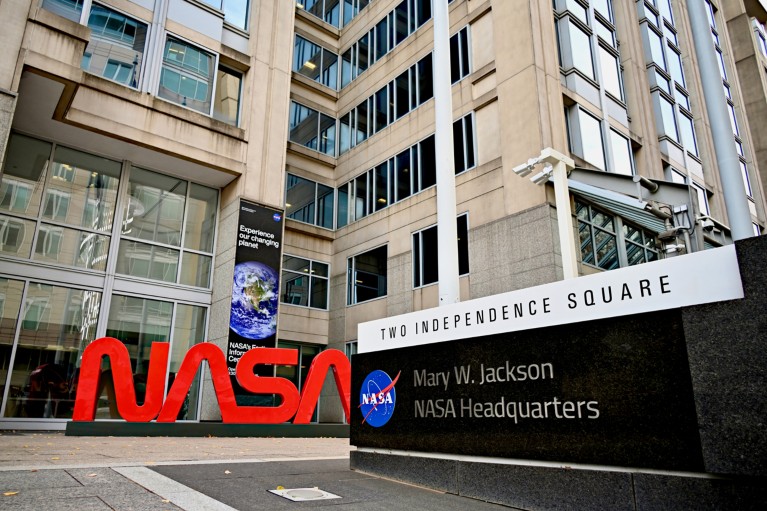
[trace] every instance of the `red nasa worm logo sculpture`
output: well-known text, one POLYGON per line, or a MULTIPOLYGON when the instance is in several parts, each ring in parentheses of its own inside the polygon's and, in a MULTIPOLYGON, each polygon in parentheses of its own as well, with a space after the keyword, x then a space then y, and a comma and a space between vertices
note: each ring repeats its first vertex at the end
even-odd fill
POLYGON ((327 373, 332 369, 347 422, 350 416, 351 367, 348 358, 339 350, 326 350, 319 353, 312 362, 300 395, 294 384, 285 378, 255 376, 253 369, 258 364, 298 365, 298 350, 270 348, 256 348, 245 353, 237 364, 236 375, 239 384, 248 391, 259 394, 278 394, 283 402, 277 407, 237 406, 223 351, 216 344, 206 343, 195 344, 187 353, 164 402, 163 395, 169 348, 169 343, 152 343, 144 404, 138 406, 128 350, 122 342, 108 336, 94 341, 84 350, 73 416, 73 421, 93 421, 97 404, 102 357, 106 356, 110 359, 118 411, 127 422, 148 422, 156 418, 158 422, 175 422, 203 359, 208 362, 223 421, 227 423, 274 424, 292 420, 296 424, 308 424, 316 406, 327 373))

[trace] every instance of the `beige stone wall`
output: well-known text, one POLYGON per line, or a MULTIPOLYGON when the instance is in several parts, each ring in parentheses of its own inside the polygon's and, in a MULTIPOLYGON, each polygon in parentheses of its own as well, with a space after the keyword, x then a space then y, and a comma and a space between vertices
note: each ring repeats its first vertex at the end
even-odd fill
MULTIPOLYGON (((240 198, 277 208, 284 208, 285 165, 289 99, 290 61, 294 7, 290 2, 261 2, 255 6, 257 12, 252 16, 250 69, 245 78, 242 110, 243 126, 247 126, 246 141, 240 154, 243 167, 241 176, 222 191, 222 206, 220 214, 212 302, 207 340, 214 342, 226 351, 228 337, 235 250, 240 198)), ((310 334, 315 318, 293 314, 280 315, 280 327, 310 334)), ((200 416, 204 420, 214 420, 221 416, 208 374, 200 416)), ((283 248, 289 242, 289 233, 283 236, 283 248)), ((319 337, 315 335, 311 341, 320 341, 319 337)))
POLYGON ((727 22, 727 30, 735 64, 739 86, 741 93, 744 124, 743 131, 747 132, 754 159, 750 164, 752 191, 760 199, 755 202, 761 218, 765 221, 764 200, 764 191, 767 186, 767 132, 763 127, 767 121, 767 74, 765 70, 767 59, 758 49, 750 18, 739 2, 723 4, 723 14, 727 22))
POLYGON ((10 133, 10 125, 14 114, 17 97, 15 94, 3 89, 0 89, 0 170, 3 166, 7 143, 10 133))

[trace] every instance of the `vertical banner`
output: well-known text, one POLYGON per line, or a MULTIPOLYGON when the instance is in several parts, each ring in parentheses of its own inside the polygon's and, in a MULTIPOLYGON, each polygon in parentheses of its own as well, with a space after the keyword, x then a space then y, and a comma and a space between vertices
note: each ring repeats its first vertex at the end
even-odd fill
MULTIPOLYGON (((238 384, 234 375, 237 363, 243 354, 251 349, 261 347, 276 347, 277 322, 280 287, 281 251, 284 212, 242 200, 240 204, 231 305, 229 334, 227 352, 227 362, 238 405, 265 405, 264 396, 255 396, 243 390, 238 384)), ((256 367, 256 373, 260 376, 273 376, 273 369, 268 366, 256 367)))

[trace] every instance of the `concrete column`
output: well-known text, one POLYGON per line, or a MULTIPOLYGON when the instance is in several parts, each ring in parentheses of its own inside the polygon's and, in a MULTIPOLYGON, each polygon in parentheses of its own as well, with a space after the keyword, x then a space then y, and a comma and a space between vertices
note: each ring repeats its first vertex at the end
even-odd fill
POLYGON ((17 93, 0 88, 0 169, 2 169, 4 162, 4 157, 11 128, 11 124, 13 119, 17 100, 17 93))
POLYGON ((687 2, 687 5, 694 45, 697 56, 706 107, 708 111, 716 158, 719 169, 727 213, 733 239, 740 240, 753 236, 753 231, 750 213, 745 195, 739 160, 734 140, 725 98, 722 89, 722 80, 712 39, 711 28, 706 11, 707 7, 703 0, 687 2))

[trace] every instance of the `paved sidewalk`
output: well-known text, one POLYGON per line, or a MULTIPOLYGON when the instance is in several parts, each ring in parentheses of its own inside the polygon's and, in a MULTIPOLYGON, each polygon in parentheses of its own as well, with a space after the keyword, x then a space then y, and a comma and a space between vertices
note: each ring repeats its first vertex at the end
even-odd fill
POLYGON ((16 433, 0 430, 0 470, 25 470, 50 468, 103 467, 150 465, 171 462, 201 462, 217 460, 258 461, 278 459, 348 457, 351 448, 348 439, 328 438, 227 438, 131 437, 82 437, 64 436, 63 432, 30 432, 16 433))
POLYGON ((102 511, 111 510, 130 511, 169 510, 206 511, 241 511, 282 510, 331 506, 337 511, 409 510, 460 511, 465 510, 496 511, 508 508, 391 481, 349 470, 349 439, 323 438, 176 438, 154 437, 67 437, 62 433, 0 432, 0 511, 102 511), (317 487, 340 497, 336 499, 294 502, 268 492, 280 486, 288 489, 317 487))

